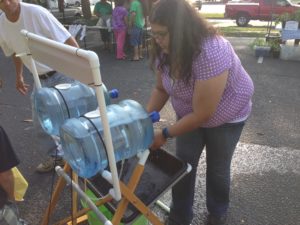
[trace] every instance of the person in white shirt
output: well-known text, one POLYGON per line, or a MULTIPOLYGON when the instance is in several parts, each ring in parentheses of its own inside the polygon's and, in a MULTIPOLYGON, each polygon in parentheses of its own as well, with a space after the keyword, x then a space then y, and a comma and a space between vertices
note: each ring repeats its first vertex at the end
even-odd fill
MULTIPOLYGON (((26 95, 29 90, 29 85, 24 82, 23 71, 23 66, 24 64, 32 73, 28 57, 24 53, 28 52, 26 45, 20 32, 23 28, 28 31, 47 38, 76 47, 79 47, 77 42, 58 20, 46 9, 40 6, 21 2, 18 0, 0 0, 0 8, 3 12, 0 16, 0 46, 7 57, 12 56, 16 71, 16 88, 21 94, 26 95), (16 56, 20 54, 20 58, 16 56)), ((47 87, 54 86, 60 83, 69 83, 75 81, 45 65, 35 61, 36 66, 42 85, 47 87)), ((49 157, 49 159, 37 167, 37 172, 47 172, 53 170, 55 164, 63 165, 63 161, 61 157, 49 157)), ((42 132, 35 114, 33 116, 34 123, 39 135, 38 141, 39 147, 45 148, 43 147, 49 148, 49 136, 44 133, 40 135, 42 132)), ((57 149, 56 144, 51 139, 52 149, 57 149)))

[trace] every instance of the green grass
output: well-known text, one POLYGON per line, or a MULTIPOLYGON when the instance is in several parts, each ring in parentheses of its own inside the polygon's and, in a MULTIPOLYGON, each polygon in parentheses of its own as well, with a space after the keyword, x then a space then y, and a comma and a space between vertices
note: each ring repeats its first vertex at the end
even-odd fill
MULTIPOLYGON (((227 27, 218 27, 219 32, 225 36, 244 37, 265 37, 266 33, 267 35, 268 30, 266 26, 253 26, 249 25, 246 27, 231 26, 227 27)), ((201 13, 201 15, 205 17, 207 19, 224 19, 224 14, 222 13, 201 13)), ((272 34, 278 34, 278 31, 274 31, 274 29, 272 29, 272 34)))
POLYGON ((224 19, 224 14, 222 13, 200 13, 202 16, 208 19, 224 19))
MULTIPOLYGON (((234 26, 231 26, 227 27, 220 27, 218 28, 219 32, 225 36, 244 37, 265 37, 265 36, 268 32, 268 31, 267 27, 263 26, 258 26, 260 27, 255 26, 251 27, 242 27, 234 26)), ((272 30, 271 33, 272 34, 277 35, 275 34, 279 34, 278 31, 276 31, 272 30)))

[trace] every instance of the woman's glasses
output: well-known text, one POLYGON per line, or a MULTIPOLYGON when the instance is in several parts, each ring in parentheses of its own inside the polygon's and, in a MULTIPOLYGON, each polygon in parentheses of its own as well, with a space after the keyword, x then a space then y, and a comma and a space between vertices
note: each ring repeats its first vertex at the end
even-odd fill
POLYGON ((154 39, 158 39, 162 40, 163 39, 167 36, 169 32, 167 31, 159 31, 155 32, 153 30, 150 34, 150 36, 154 38, 154 39))

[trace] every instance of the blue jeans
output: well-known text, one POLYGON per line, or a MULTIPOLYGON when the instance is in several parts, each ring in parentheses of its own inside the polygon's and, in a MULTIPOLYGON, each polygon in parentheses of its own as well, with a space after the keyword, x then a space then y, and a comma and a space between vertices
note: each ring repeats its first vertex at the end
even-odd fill
POLYGON ((207 165, 206 172, 206 204, 209 213, 218 216, 220 216, 226 213, 229 205, 230 177, 230 172, 231 160, 237 143, 240 137, 244 125, 244 121, 239 123, 229 123, 213 128, 199 128, 186 134, 177 137, 176 144, 176 155, 184 161, 190 163, 192 167, 192 171, 188 174, 175 185, 172 190, 172 204, 169 219, 169 224, 190 225, 193 217, 193 208, 196 175, 199 159, 205 146, 206 148, 206 161, 207 165))
POLYGON ((142 35, 143 29, 136 26, 133 26, 130 31, 130 44, 135 47, 136 46, 142 45, 142 35))
MULTIPOLYGON (((36 148, 42 150, 42 151, 46 149, 46 151, 51 149, 54 150, 48 153, 53 156, 57 154, 61 156, 64 153, 60 152, 57 152, 58 139, 47 134, 42 128, 38 120, 38 118, 33 109, 33 105, 32 97, 31 95, 32 111, 32 116, 34 125, 35 133, 37 140, 35 143, 36 144, 36 148)), ((55 73, 55 74, 50 77, 44 80, 41 79, 41 86, 44 87, 52 87, 59 84, 66 83, 71 83, 75 80, 58 72, 55 73)), ((34 87, 33 92, 34 94, 35 88, 35 87, 34 87)))

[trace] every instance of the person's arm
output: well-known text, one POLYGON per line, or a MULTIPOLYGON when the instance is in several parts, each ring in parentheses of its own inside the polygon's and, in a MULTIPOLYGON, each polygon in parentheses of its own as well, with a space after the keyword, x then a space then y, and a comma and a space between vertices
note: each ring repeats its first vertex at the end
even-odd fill
POLYGON ((126 26, 128 27, 129 25, 128 17, 128 13, 126 13, 123 18, 123 20, 126 26))
MULTIPOLYGON (((152 92, 146 108, 146 109, 149 113, 155 111, 159 112, 164 106, 168 100, 169 99, 169 95, 168 94, 165 90, 162 83, 161 73, 158 71, 156 71, 156 85, 152 92)), ((150 149, 159 149, 166 141, 167 140, 159 135, 160 132, 157 130, 155 130, 154 139, 152 144, 150 147, 150 149)))
POLYGON ((24 82, 23 71, 23 64, 21 59, 14 54, 12 56, 16 71, 16 88, 21 94, 25 95, 28 91, 28 89, 29 85, 24 82))
POLYGON ((108 3, 110 8, 109 13, 107 14, 112 15, 113 10, 112 5, 108 3))
POLYGON ((155 111, 159 112, 163 107, 166 103, 169 97, 163 86, 162 81, 161 75, 159 71, 157 71, 156 74, 156 83, 155 87, 152 92, 146 108, 149 113, 153 111, 155 111))
POLYGON ((93 14, 97 16, 98 17, 102 16, 101 15, 98 9, 99 7, 97 2, 94 8, 93 14))
POLYGON ((0 172, 0 185, 5 192, 7 193, 9 200, 13 201, 15 200, 14 191, 14 178, 12 170, 11 169, 3 172, 0 172))
POLYGON ((129 26, 131 29, 134 25, 135 17, 136 17, 136 13, 137 12, 133 11, 131 12, 130 13, 129 26))
MULTIPOLYGON (((190 131, 194 130, 199 127, 208 120, 214 114, 221 99, 226 85, 228 74, 228 69, 221 74, 217 76, 207 80, 197 80, 194 87, 192 103, 193 111, 182 118, 172 125, 167 127, 169 135, 172 137, 175 137, 190 131)), ((154 142, 152 144, 151 149, 157 149, 163 145, 166 141, 163 135, 161 130, 157 131, 156 129, 155 134, 154 142)))
POLYGON ((71 37, 66 40, 65 43, 65 44, 75 47, 79 48, 79 46, 77 42, 74 37, 71 36, 71 37))

